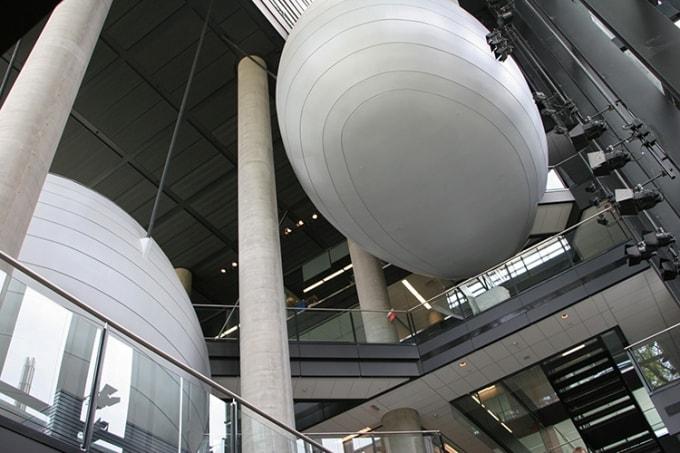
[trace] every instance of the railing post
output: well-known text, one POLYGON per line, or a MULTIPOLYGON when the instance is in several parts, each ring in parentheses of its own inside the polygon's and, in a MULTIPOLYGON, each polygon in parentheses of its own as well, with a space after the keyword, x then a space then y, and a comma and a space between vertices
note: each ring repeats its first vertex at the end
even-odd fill
POLYGON ((229 431, 229 436, 230 440, 229 445, 229 453, 238 453, 238 432, 239 434, 238 425, 238 403, 236 400, 232 400, 232 401, 229 405, 229 418, 230 422, 229 431))
POLYGON ((183 376, 179 376, 179 408, 178 431, 178 443, 177 452, 182 453, 182 441, 183 419, 183 409, 184 411, 183 405, 184 381, 182 377, 183 376))
POLYGON ((353 317, 353 313, 355 313, 351 310, 349 310, 348 313, 350 318, 350 322, 352 330, 354 344, 358 344, 356 329, 353 317))
POLYGON ((102 328, 100 340, 93 373, 93 378, 89 398, 89 405, 85 421, 83 439, 81 446, 81 451, 88 451, 92 440, 95 428, 95 418, 97 406, 98 394, 102 376, 107 342, 108 338, 108 323, 105 323, 102 328))
POLYGON ((416 339, 415 341, 416 332, 415 323, 413 317, 413 315, 411 311, 407 311, 406 313, 407 315, 407 319, 409 327, 410 332, 410 336, 411 342, 415 344, 416 339))
POLYGON ((294 323, 295 333, 295 337, 298 342, 300 341, 300 332, 298 320, 298 317, 300 313, 300 310, 296 309, 294 309, 294 323))

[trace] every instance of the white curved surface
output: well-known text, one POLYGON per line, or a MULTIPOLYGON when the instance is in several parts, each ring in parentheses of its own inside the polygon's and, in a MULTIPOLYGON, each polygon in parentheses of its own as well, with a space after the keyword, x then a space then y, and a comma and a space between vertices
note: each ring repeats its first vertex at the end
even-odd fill
POLYGON ((546 184, 547 146, 541 120, 528 87, 515 63, 510 59, 503 63, 496 61, 485 40, 486 29, 455 3, 445 0, 315 0, 296 25, 284 48, 277 81, 277 108, 281 132, 290 161, 304 189, 321 212, 339 230, 375 256, 416 273, 454 279, 472 275, 515 253, 525 243, 546 184))
POLYGON ((155 242, 151 239, 146 256, 143 252, 141 239, 145 237, 145 231, 135 220, 110 200, 75 182, 55 175, 48 175, 19 256, 20 261, 152 344, 181 360, 204 374, 210 373, 207 349, 195 311, 169 260, 155 242))

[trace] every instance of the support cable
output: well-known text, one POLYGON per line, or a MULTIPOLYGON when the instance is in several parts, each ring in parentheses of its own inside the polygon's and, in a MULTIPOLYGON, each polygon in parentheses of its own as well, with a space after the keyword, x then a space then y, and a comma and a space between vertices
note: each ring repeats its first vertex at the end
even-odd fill
POLYGON ((214 0, 211 0, 207 11, 201 33, 192 64, 179 109, 177 118, 170 143, 158 189, 150 217, 147 233, 147 238, 151 238, 155 224, 161 197, 166 183, 167 176, 179 133, 186 111, 187 104, 197 66, 208 28, 210 16, 211 16, 214 0))
POLYGON ((2 80, 0 84, 0 101, 1 101, 5 92, 13 66, 22 40, 18 40, 14 47, 13 51, 9 60, 8 65, 2 80))

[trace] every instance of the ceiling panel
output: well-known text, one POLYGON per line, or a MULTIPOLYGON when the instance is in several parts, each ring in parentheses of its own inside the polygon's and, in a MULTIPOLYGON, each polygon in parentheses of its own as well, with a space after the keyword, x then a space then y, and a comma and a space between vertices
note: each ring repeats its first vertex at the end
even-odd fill
POLYGON ((115 39, 118 44, 127 49, 156 27, 163 23, 170 16, 184 5, 183 0, 146 0, 148 1, 137 2, 135 6, 131 8, 118 20, 107 28, 106 32, 115 39))
MULTIPOLYGON (((220 154, 214 154, 210 159, 199 161, 200 165, 196 165, 197 161, 193 160, 195 152, 197 155, 201 149, 198 145, 192 147, 186 152, 179 156, 173 164, 173 176, 179 176, 182 172, 186 172, 184 176, 180 178, 175 182, 171 184, 172 190, 176 192, 181 198, 188 198, 197 193, 204 185, 217 179, 225 177, 232 172, 234 167, 225 157, 220 154), (186 166, 182 165, 185 162, 186 166)), ((168 180, 173 181, 174 177, 168 180)))
POLYGON ((195 47, 199 37, 203 22, 190 8, 182 7, 176 11, 141 40, 130 47, 129 52, 131 57, 141 68, 145 74, 152 74, 169 62, 180 53, 190 47, 195 47))
MULTIPOLYGON (((116 202, 144 226, 148 223, 175 123, 209 0, 115 0, 96 48, 51 170, 89 186, 116 202)), ((237 259, 237 177, 234 165, 237 157, 236 65, 245 52, 263 56, 272 72, 276 71, 283 41, 250 0, 214 1, 214 8, 189 99, 189 109, 179 133, 157 219, 154 236, 176 266, 189 266, 194 274, 194 296, 197 300, 230 303, 238 296, 237 271, 221 274, 219 270, 237 259)), ((285 225, 303 218, 308 223, 293 235, 282 237, 284 273, 297 279, 295 270, 304 262, 344 239, 326 220, 311 221, 311 215, 316 211, 299 184, 285 156, 276 122, 272 90, 272 127, 275 144, 276 175, 280 213, 289 212, 285 225)), ((26 38, 20 49, 17 68, 21 66, 40 27, 36 27, 26 38)), ((271 90, 276 81, 270 80, 271 90)))

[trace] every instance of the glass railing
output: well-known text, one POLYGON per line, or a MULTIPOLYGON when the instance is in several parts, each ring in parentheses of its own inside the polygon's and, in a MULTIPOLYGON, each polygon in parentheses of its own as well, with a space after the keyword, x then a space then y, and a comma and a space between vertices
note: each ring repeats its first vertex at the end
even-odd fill
POLYGON ((660 332, 633 344, 626 348, 639 375, 651 393, 666 386, 680 381, 680 322, 660 332))
POLYGON ((369 431, 367 432, 346 433, 341 432, 331 433, 307 433, 310 437, 314 438, 326 448, 335 453, 391 452, 438 453, 466 453, 439 431, 369 431))
POLYGON ((420 332, 430 327, 428 312, 433 310, 438 311, 447 318, 467 319, 490 309, 540 283, 628 241, 630 237, 629 231, 614 208, 608 207, 592 215, 561 233, 526 249, 502 263, 445 291, 423 303, 411 309, 416 332, 420 332))
POLYGON ((65 445, 86 451, 105 452, 217 452, 228 453, 244 451, 325 452, 330 451, 311 439, 269 416, 232 392, 150 344, 4 254, 0 251, 0 416, 55 439, 65 445))
MULTIPOLYGON (((392 310, 379 311, 375 310, 314 308, 306 308, 294 307, 286 309, 289 340, 307 342, 362 343, 369 343, 393 344, 413 341, 415 330, 411 315, 408 311, 392 310), (365 326, 373 326, 367 330, 365 326)), ((194 307, 202 324, 207 339, 239 339, 239 306, 213 305, 209 304, 195 304, 194 307)))
MULTIPOLYGON (((295 307, 286 309, 289 339, 294 341, 353 343, 415 343, 418 335, 426 331, 436 334, 439 329, 432 328, 462 321, 488 310, 544 281, 627 242, 631 236, 619 215, 613 207, 606 207, 559 234, 526 249, 517 255, 485 272, 465 281, 406 311, 366 311, 355 308, 348 309, 308 308, 295 307)), ((207 338, 212 339, 238 339, 239 325, 238 307, 196 303, 195 307, 207 338)))

